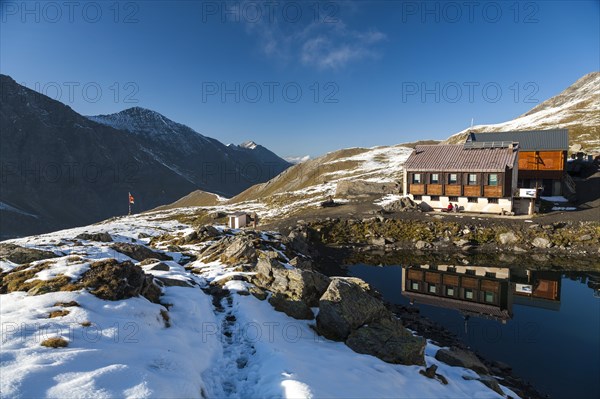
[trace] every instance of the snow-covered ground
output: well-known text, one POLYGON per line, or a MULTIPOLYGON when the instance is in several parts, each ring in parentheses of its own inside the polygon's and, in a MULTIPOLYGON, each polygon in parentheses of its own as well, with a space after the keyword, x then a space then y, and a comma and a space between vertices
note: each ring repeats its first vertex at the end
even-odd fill
MULTIPOLYGON (((426 346, 426 365, 438 364, 438 372, 449 380, 448 386, 419 374, 421 367, 388 364, 372 356, 357 354, 342 343, 330 341, 318 336, 310 326, 315 321, 299 321, 275 311, 267 301, 261 301, 251 295, 237 295, 235 291, 244 291, 249 283, 233 280, 224 285, 234 293, 217 309, 212 302, 212 297, 201 289, 211 282, 240 272, 219 262, 206 263, 195 261, 190 265, 200 270, 200 274, 192 274, 175 262, 165 262, 171 267, 169 271, 150 270, 150 265, 142 266, 147 273, 195 281, 196 287, 164 287, 161 302, 170 305, 168 326, 161 313, 167 309, 140 296, 118 301, 101 300, 85 290, 29 296, 24 291, 0 295, 0 313, 2 321, 2 349, 0 355, 0 391, 3 397, 11 397, 178 398, 255 398, 259 397, 284 398, 334 397, 343 398, 439 398, 495 398, 500 396, 477 381, 466 380, 462 377, 478 377, 473 371, 440 363, 434 357, 438 347, 431 343, 426 346), (41 346, 40 342, 49 337, 61 337, 68 341, 68 347, 54 349, 41 346), (63 317, 48 318, 49 312, 66 309, 71 312, 63 317), (56 303, 76 301, 79 307, 62 307, 56 303)), ((51 259, 52 265, 36 277, 46 279, 62 274, 76 277, 85 272, 90 262, 105 258, 130 259, 108 247, 111 243, 72 240, 82 232, 107 232, 120 242, 149 243, 150 237, 168 232, 172 235, 190 233, 190 227, 171 221, 163 221, 159 214, 121 218, 90 226, 9 241, 17 245, 54 251, 62 257, 51 259), (82 258, 71 263, 68 255, 78 255, 82 258)), ((184 246, 190 253, 198 253, 202 244, 184 246)), ((177 261, 181 259, 181 253, 168 252, 177 261)), ((509 389, 506 394, 516 397, 509 389)))

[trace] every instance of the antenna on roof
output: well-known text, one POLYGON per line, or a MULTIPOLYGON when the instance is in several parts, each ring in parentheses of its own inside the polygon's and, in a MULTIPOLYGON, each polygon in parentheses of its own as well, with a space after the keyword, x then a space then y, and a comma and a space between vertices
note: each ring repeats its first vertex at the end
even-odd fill
POLYGON ((471 121, 471 128, 473 128, 474 118, 472 118, 471 121))

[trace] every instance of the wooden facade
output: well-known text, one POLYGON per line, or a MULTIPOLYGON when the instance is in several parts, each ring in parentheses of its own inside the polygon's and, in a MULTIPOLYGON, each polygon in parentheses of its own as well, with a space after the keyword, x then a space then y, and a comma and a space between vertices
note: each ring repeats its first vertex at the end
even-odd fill
POLYGON ((476 173, 442 172, 437 173, 425 172, 408 172, 408 193, 415 195, 448 196, 500 198, 511 196, 512 175, 511 171, 499 173, 476 173), (426 183, 432 181, 432 175, 438 177, 438 183, 426 183), (469 182, 469 175, 475 175, 475 182, 469 182), (456 176, 456 181, 452 183, 450 176, 456 176), (490 180, 495 181, 496 185, 489 185, 490 180), (490 179, 491 175, 495 175, 495 179, 490 179), (418 180, 422 183, 413 183, 418 180))

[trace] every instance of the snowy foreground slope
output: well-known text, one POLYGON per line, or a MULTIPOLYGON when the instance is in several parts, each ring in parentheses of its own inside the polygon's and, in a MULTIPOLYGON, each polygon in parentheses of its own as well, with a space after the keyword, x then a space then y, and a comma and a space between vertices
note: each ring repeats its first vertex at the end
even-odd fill
MULTIPOLYGON (((307 397, 374 398, 411 397, 415 398, 462 397, 494 398, 501 397, 478 381, 462 378, 478 376, 474 371, 438 362, 434 357, 438 347, 428 342, 425 351, 426 365, 438 364, 438 372, 448 380, 448 386, 418 374, 423 367, 390 364, 372 356, 355 353, 343 343, 330 341, 317 335, 311 327, 315 320, 297 320, 275 310, 268 302, 247 294, 251 284, 235 277, 254 273, 217 261, 205 262, 199 260, 183 261, 182 250, 188 256, 196 254, 211 241, 168 248, 160 243, 160 235, 184 236, 194 231, 189 227, 154 214, 122 218, 91 226, 3 242, 25 247, 53 251, 59 257, 30 263, 30 268, 45 262, 48 266, 31 279, 48 280, 64 274, 74 281, 88 271, 92 263, 106 258, 141 263, 111 248, 116 242, 148 245, 152 239, 154 248, 163 249, 174 261, 162 261, 163 267, 156 267, 158 261, 141 262, 144 272, 171 282, 163 287, 159 303, 154 303, 142 296, 112 301, 98 298, 87 288, 33 295, 18 291, 0 295, 0 312, 2 320, 2 345, 0 357, 0 395, 7 398, 18 397, 170 398, 233 397, 246 398, 269 397, 303 398, 307 397), (217 303, 206 289, 219 280, 227 281, 222 285, 233 294, 217 303), (101 242, 74 238, 82 233, 110 233, 113 242, 101 242), (41 346, 43 340, 60 336, 69 343, 67 347, 52 348, 41 346), (50 313, 65 310, 70 313, 51 318, 50 313)), ((4 273, 18 266, 8 261, 1 261, 0 266, 4 273)), ((262 233, 263 240, 274 240, 277 233, 262 233)), ((217 227, 220 233, 234 235, 240 232, 217 227)), ((517 397, 512 391, 503 388, 506 394, 517 397)))

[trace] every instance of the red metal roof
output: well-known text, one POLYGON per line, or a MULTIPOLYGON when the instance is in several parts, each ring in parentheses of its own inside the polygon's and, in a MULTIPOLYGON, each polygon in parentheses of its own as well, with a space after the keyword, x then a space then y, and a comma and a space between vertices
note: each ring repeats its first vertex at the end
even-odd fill
POLYGON ((513 168, 518 154, 518 144, 506 147, 484 148, 467 148, 462 144, 456 145, 418 145, 404 164, 404 168, 409 171, 436 172, 452 171, 453 172, 503 172, 507 168, 513 168))

